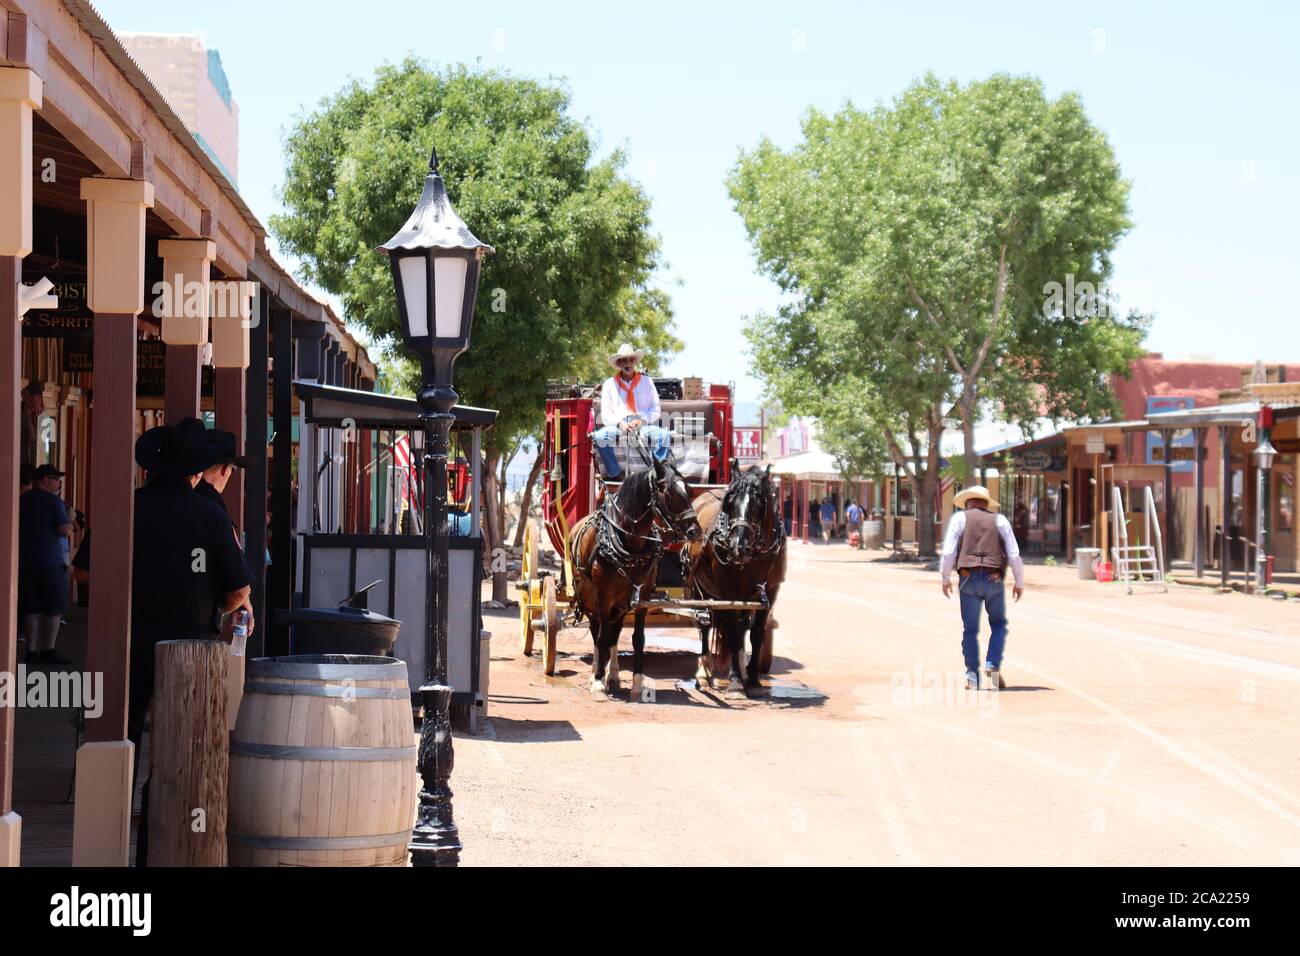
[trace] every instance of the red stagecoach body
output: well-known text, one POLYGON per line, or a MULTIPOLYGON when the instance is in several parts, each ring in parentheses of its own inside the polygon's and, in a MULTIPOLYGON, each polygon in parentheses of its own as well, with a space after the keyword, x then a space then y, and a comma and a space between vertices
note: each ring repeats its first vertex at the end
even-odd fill
MULTIPOLYGON (((543 519, 550 542, 559 554, 565 555, 565 541, 570 528, 600 505, 601 483, 597 479, 597 452, 589 436, 595 430, 600 397, 599 386, 552 384, 548 392, 541 478, 543 519)), ((707 473, 688 477, 694 496, 730 482, 734 393, 731 384, 714 384, 707 387, 703 399, 661 398, 661 423, 671 430, 682 415, 703 416, 703 430, 710 436, 707 473)))

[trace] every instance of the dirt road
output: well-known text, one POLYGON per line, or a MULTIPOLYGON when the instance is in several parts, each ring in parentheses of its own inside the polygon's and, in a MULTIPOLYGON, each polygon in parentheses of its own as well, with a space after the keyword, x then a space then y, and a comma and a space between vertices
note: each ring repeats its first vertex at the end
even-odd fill
POLYGON ((795 544, 780 604, 774 678, 815 687, 826 699, 733 701, 674 688, 694 671, 694 656, 666 649, 653 653, 654 702, 629 702, 630 630, 624 630, 623 698, 597 702, 587 692, 591 644, 586 628, 566 630, 556 679, 518 656, 517 616, 488 618, 492 631, 491 717, 486 733, 456 739, 455 807, 468 865, 585 864, 1100 864, 1193 865, 1300 864, 1300 605, 1192 590, 1125 596, 1114 586, 1078 581, 1072 568, 1029 567, 1026 598, 1011 608, 1005 675, 1010 687, 1000 694, 963 691, 958 605, 941 597, 936 574, 845 548, 795 544))

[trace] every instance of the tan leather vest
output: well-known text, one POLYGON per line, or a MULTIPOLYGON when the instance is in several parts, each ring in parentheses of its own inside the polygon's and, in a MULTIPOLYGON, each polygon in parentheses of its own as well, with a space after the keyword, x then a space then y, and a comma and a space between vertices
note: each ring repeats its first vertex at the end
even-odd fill
POLYGON ((1001 571, 1007 566, 1007 556, 998 530, 996 513, 978 508, 972 508, 965 511, 965 525, 961 539, 956 565, 958 569, 981 567, 1001 571))

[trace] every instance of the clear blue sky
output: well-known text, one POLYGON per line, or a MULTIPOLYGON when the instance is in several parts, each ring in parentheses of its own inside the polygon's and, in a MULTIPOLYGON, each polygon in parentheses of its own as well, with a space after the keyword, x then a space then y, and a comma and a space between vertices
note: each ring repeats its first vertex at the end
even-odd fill
POLYGON ((282 174, 281 135, 294 115, 336 90, 350 76, 368 78, 376 65, 412 52, 436 63, 468 62, 536 77, 561 77, 573 94, 573 113, 588 120, 603 151, 622 146, 629 154, 628 172, 646 187, 670 267, 679 333, 687 346, 670 371, 738 382, 741 400, 758 397, 739 332, 745 315, 775 306, 777 289, 754 271, 750 250, 722 183, 738 152, 766 135, 787 146, 798 138, 800 116, 810 104, 831 111, 848 99, 863 107, 891 98, 926 69, 965 81, 1001 71, 1039 75, 1053 95, 1078 90, 1093 121, 1107 132, 1131 181, 1134 228, 1119 248, 1115 284, 1131 302, 1158 313, 1147 345, 1172 357, 1211 352, 1223 360, 1300 359, 1294 283, 1300 276, 1300 55, 1300 6, 1287 3, 926 3, 590 3, 281 2, 187 3, 98 0, 97 7, 115 30, 197 32, 220 53, 241 112, 240 182, 242 194, 263 221, 277 208, 273 192, 282 174))

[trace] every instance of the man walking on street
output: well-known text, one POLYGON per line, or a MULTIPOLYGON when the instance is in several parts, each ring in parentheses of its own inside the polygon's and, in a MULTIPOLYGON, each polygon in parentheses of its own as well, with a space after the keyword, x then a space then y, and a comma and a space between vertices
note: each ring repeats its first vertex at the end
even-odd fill
POLYGON ((825 544, 829 544, 833 533, 836 516, 835 507, 828 495, 824 500, 820 507, 820 524, 822 537, 825 544))
POLYGON ((863 512, 856 502, 850 502, 846 512, 846 516, 848 527, 848 535, 851 542, 855 533, 857 534, 857 547, 862 548, 861 532, 862 528, 863 512))
POLYGON ((1006 686, 1000 672, 1007 631, 1004 576, 1007 565, 1011 566, 1015 581, 1013 592, 1016 602, 1022 597, 1024 582, 1023 562, 1010 524, 1004 516, 994 513, 997 507, 986 487, 974 486, 957 494, 953 503, 959 508, 965 507, 951 518, 944 541, 940 570, 943 595, 949 597, 952 589, 950 575, 955 565, 959 576, 958 590, 963 628, 962 648, 966 671, 966 687, 978 690, 980 610, 986 610, 991 630, 985 662, 985 677, 991 689, 998 690, 1006 686))

